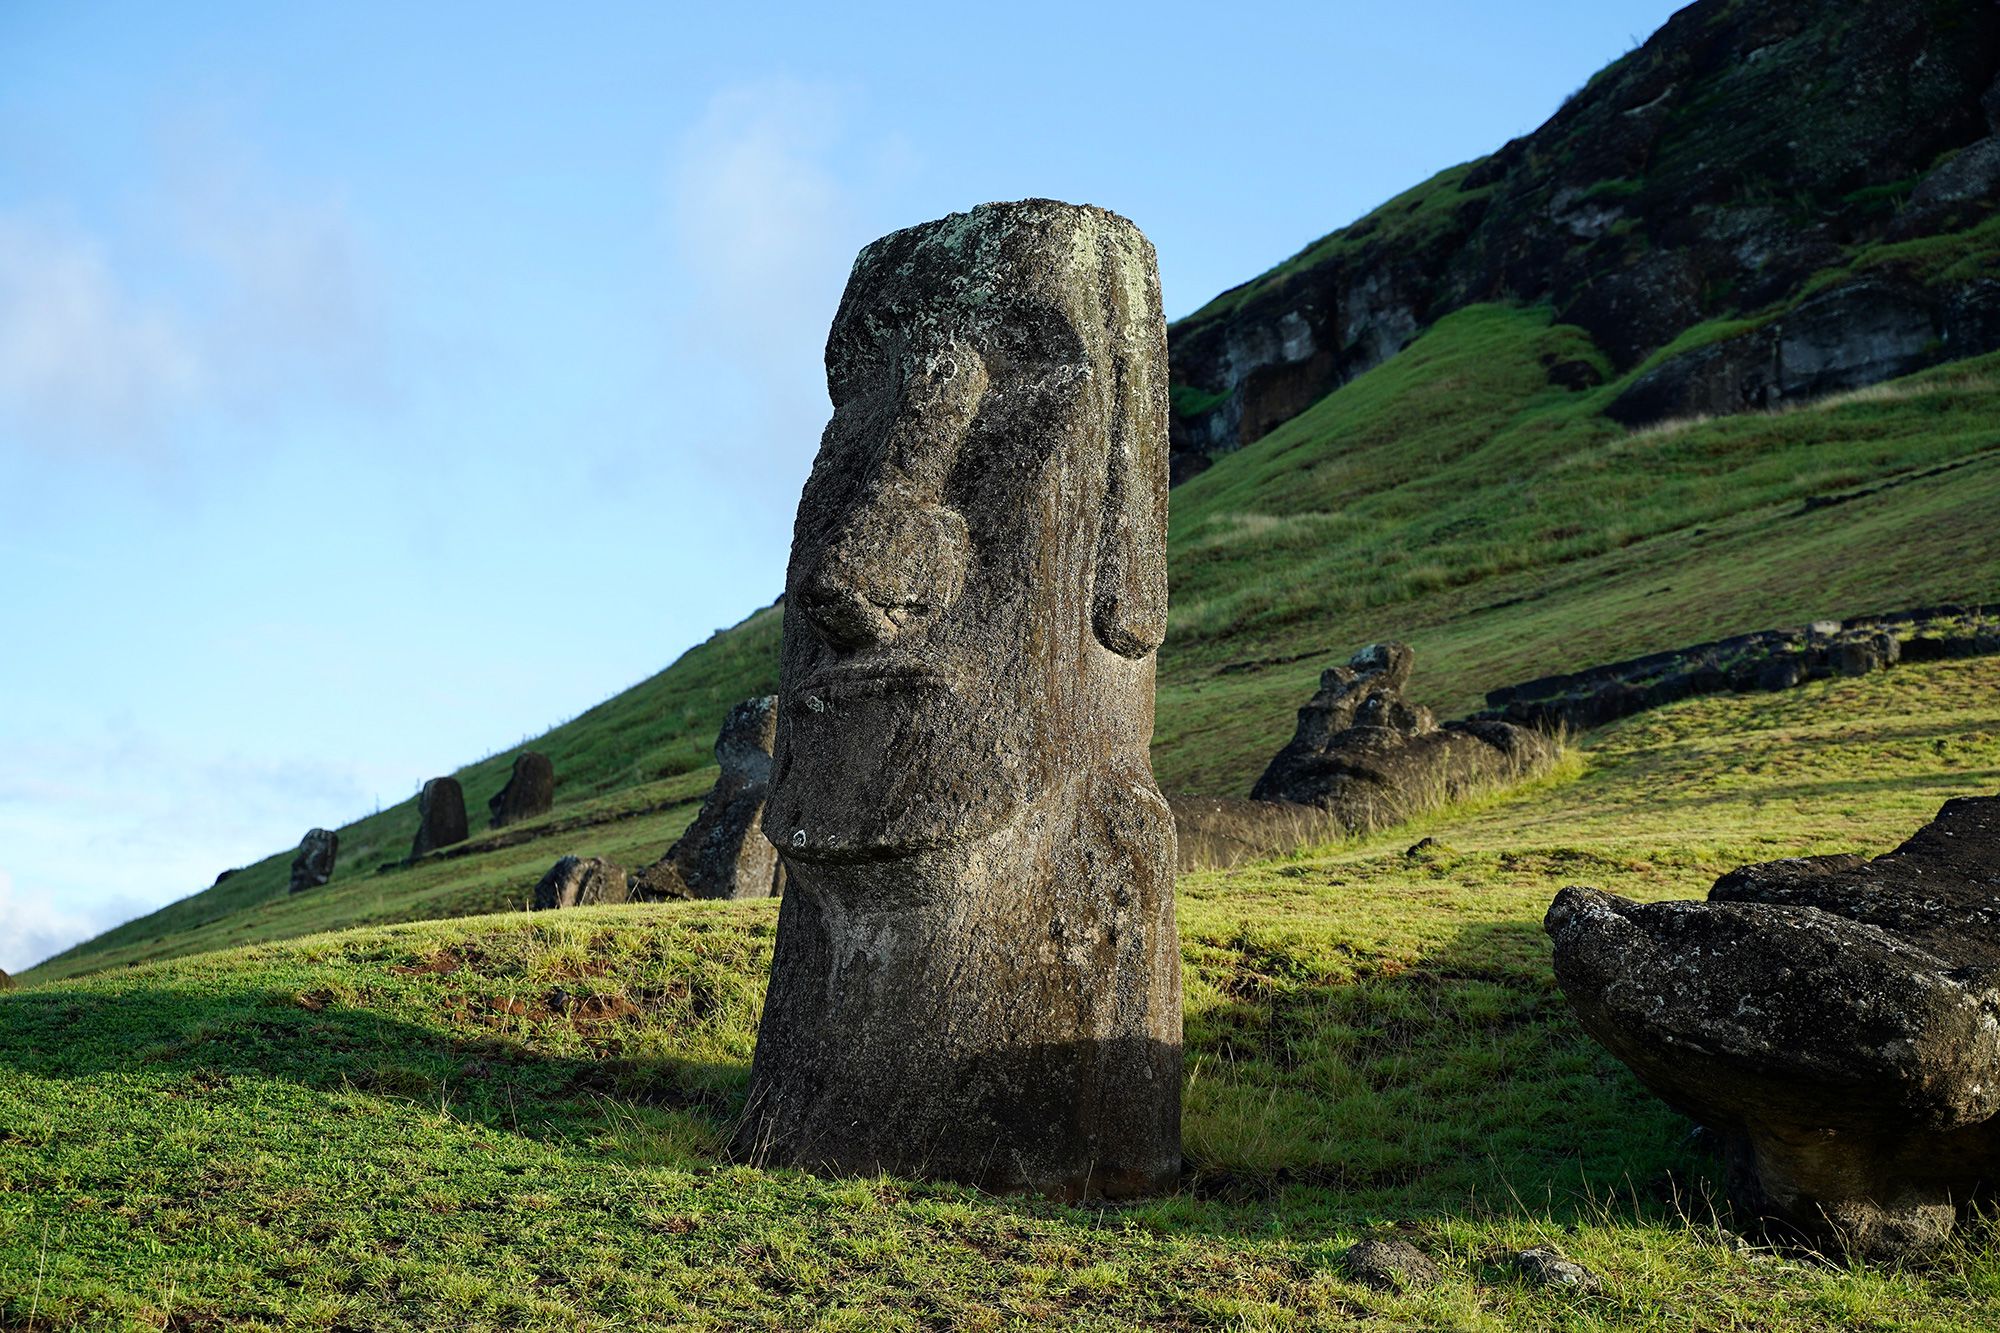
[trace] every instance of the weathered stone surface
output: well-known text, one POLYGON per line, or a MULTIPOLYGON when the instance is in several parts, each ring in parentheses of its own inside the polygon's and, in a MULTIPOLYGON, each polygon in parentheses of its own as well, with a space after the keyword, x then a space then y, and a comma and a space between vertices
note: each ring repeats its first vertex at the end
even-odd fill
POLYGON ((622 867, 601 858, 581 858, 571 855, 559 859, 536 885, 531 896, 530 906, 535 911, 628 902, 631 898, 626 874, 622 867))
POLYGON ((1328 812, 1313 806, 1287 802, 1228 798, 1173 796, 1168 799, 1175 823, 1179 868, 1182 872, 1228 867, 1344 837, 1349 830, 1328 812))
POLYGON ((1558 981, 1587 1030, 1655 1092, 1717 1133, 1725 1144, 1730 1194, 1739 1209, 1818 1246, 1878 1257, 1931 1249, 1951 1232, 1956 1212, 2000 1175, 2000 813, 1998 798, 1951 800, 1932 823, 1889 855, 1816 857, 1745 867, 1719 879, 1706 902, 1634 903, 1588 889, 1564 889, 1547 914, 1558 981))
POLYGON ((777 697, 767 696, 738 703, 727 715, 714 749, 721 772, 693 823, 663 858, 674 874, 648 874, 644 891, 650 895, 712 899, 758 898, 777 895, 783 886, 782 869, 776 848, 762 834, 760 823, 770 786, 778 712, 777 697))
POLYGON ((1070 1196, 1129 1196, 1171 1186, 1180 1172, 1181 1001, 1173 904, 1174 822, 1149 768, 1155 651, 1164 632, 1167 451, 1164 328, 1153 248, 1130 222, 1098 209, 1037 200, 986 206, 888 236, 861 252, 829 337, 826 366, 835 410, 800 502, 788 575, 774 780, 762 827, 784 852, 788 877, 746 1110, 734 1143, 740 1157, 842 1172, 888 1171, 1070 1196))
POLYGON ((1351 1246, 1341 1254, 1339 1262, 1344 1273, 1351 1279, 1378 1290, 1415 1290, 1435 1286, 1442 1278, 1434 1262, 1407 1240, 1394 1236, 1367 1238, 1351 1246))
POLYGON ((546 813, 552 808, 555 777, 552 761, 544 753, 525 751, 517 756, 509 780, 488 802, 492 828, 497 828, 546 813))
POLYGON ((417 859, 437 849, 464 841, 469 834, 468 819, 461 786, 454 777, 441 777, 428 780, 421 790, 418 807, 419 826, 413 842, 410 859, 417 859))
POLYGON ((1368 832, 1402 822, 1436 805, 1545 771, 1558 755, 1556 745, 1542 733, 1501 721, 1477 720, 1439 725, 1429 710, 1402 697, 1415 656, 1405 644, 1383 643, 1362 648, 1347 664, 1323 672, 1319 691, 1299 713, 1296 734, 1271 762, 1252 790, 1252 801, 1301 803, 1324 811, 1350 832, 1368 832))
POLYGON ((337 834, 330 830, 315 828, 308 831, 302 840, 290 871, 289 892, 296 893, 326 884, 333 874, 339 843, 337 834))

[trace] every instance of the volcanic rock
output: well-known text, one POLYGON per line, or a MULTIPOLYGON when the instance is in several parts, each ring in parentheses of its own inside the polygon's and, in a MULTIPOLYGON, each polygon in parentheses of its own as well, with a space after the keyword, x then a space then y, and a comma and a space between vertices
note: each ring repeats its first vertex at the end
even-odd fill
POLYGON ((828 382, 835 409, 799 505, 787 582, 774 778, 762 825, 783 851, 788 877, 737 1156, 828 1171, 917 1175, 1069 1197, 1136 1195, 1173 1186, 1180 1172, 1181 992, 1173 897, 1175 825, 1150 771, 1155 654, 1166 623, 1167 399, 1164 329, 1154 250, 1132 223, 1100 209, 1036 200, 986 206, 884 237, 858 257, 827 343, 828 382))
POLYGON ((525 751, 517 756, 509 780, 489 802, 492 827, 497 828, 547 813, 552 806, 555 777, 552 762, 544 753, 525 751))
POLYGON ((601 858, 581 858, 571 855, 560 858, 534 888, 530 904, 533 911, 628 902, 629 898, 627 876, 622 868, 601 858))
POLYGON ((1442 1278, 1435 1264, 1409 1241, 1393 1236, 1367 1238, 1348 1248, 1340 1256, 1340 1266, 1350 1279, 1379 1290, 1412 1290, 1435 1286, 1442 1278))
POLYGON ((1956 1214, 2000 1175, 2000 797, 1948 801, 1931 824, 1888 855, 1793 859, 1742 868, 1719 879, 1706 902, 1635 903, 1585 888, 1563 889, 1547 914, 1557 978, 1586 1029, 1657 1094, 1717 1133, 1726 1148, 1729 1193, 1738 1209, 1815 1246, 1876 1257, 1896 1257, 1934 1248, 1951 1233, 1956 1214))

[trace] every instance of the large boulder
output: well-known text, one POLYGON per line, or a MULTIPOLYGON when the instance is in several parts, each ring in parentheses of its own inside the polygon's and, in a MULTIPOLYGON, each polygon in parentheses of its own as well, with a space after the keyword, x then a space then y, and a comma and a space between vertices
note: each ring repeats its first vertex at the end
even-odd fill
POLYGON ((1174 908, 1175 826, 1150 769, 1155 655, 1166 626, 1167 400, 1164 328, 1154 249, 1131 222, 1099 209, 1036 200, 985 206, 882 238, 858 257, 827 343, 828 382, 835 409, 799 504, 787 581, 774 778, 762 825, 783 850, 788 876, 737 1155, 832 1172, 907 1174, 1064 1196, 1129 1196, 1172 1187, 1180 1174, 1181 990, 1174 908))
POLYGON ((1345 665, 1325 670, 1314 698, 1299 711, 1295 736, 1274 758, 1252 790, 1252 801, 1307 805, 1328 813, 1345 831, 1364 833, 1399 823, 1436 806, 1545 771, 1559 754, 1556 742, 1539 732, 1505 722, 1473 720, 1439 725, 1430 710, 1403 698, 1414 660, 1413 650, 1400 643, 1379 643, 1363 648, 1345 665))
POLYGON ((1956 1214, 2000 1176, 2000 798, 1951 800, 1932 823, 1892 853, 1870 860, 1852 855, 1787 860, 1745 867, 1720 878, 1705 901, 1640 904, 1585 888, 1563 889, 1546 915, 1558 981, 1587 1030, 1662 1098, 1718 1133, 1726 1149, 1728 1189, 1737 1208, 1813 1245, 1874 1257, 1897 1257, 1934 1248, 1950 1234, 1956 1214))
POLYGON ((770 786, 778 713, 775 695, 747 700, 730 709, 714 749, 721 772, 692 824, 662 859, 673 873, 643 872, 646 896, 727 899, 770 897, 780 892, 784 875, 777 850, 763 834, 760 823, 770 786))
POLYGON ((468 819, 461 785, 452 776, 429 779, 423 786, 419 799, 419 825, 409 858, 415 860, 439 848, 464 841, 468 835, 468 819))
POLYGON ((534 910, 547 910, 581 906, 624 903, 630 900, 627 876, 622 868, 601 858, 585 858, 569 855, 558 860, 532 890, 530 906, 534 910))
POLYGON ((338 834, 318 827, 308 831, 302 840, 290 870, 289 893, 296 893, 326 884, 333 874, 339 843, 338 834))
POLYGON ((516 759, 508 781, 488 802, 492 828, 498 828, 546 813, 552 808, 555 777, 552 761, 541 752, 523 751, 516 759))

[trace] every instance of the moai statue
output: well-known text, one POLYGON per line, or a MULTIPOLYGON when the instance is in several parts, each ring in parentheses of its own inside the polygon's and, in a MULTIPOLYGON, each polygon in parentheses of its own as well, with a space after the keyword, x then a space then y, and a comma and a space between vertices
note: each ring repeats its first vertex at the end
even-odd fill
POLYGON ((777 852, 758 828, 770 785, 777 720, 777 698, 768 696, 742 701, 728 713, 714 748, 720 773, 693 823, 666 856, 686 887, 688 898, 770 898, 783 886, 777 852))
POLYGON ((303 838, 291 867, 288 891, 295 894, 328 883, 334 871, 339 839, 335 832, 320 828, 312 828, 303 838))
POLYGON ((541 752, 523 751, 516 758, 507 783, 488 801, 492 828, 498 828, 546 813, 551 809, 555 779, 552 761, 541 752))
POLYGON ((1175 826, 1150 770, 1155 654, 1166 624, 1167 359, 1154 249, 1131 222, 1100 209, 1034 200, 990 205, 887 236, 859 254, 830 334, 826 358, 834 412, 800 501, 788 574, 774 778, 762 828, 784 855, 787 879, 738 1157, 834 1172, 893 1172, 1071 1197, 1136 1195, 1173 1186, 1180 1168, 1181 993, 1173 898, 1175 826))
POLYGON ((409 859, 416 860, 439 848, 463 842, 468 836, 468 819, 461 786, 454 777, 441 777, 426 781, 421 791, 418 804, 419 822, 409 859))

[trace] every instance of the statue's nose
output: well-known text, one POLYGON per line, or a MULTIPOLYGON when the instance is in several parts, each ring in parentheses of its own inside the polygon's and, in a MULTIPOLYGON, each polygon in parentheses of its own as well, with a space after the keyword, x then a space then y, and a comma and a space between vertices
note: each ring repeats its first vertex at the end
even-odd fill
POLYGON ((887 644, 908 629, 950 608, 962 591, 969 550, 965 520, 955 509, 927 500, 901 486, 876 487, 823 555, 801 592, 802 609, 819 635, 838 651, 856 651, 887 644))

